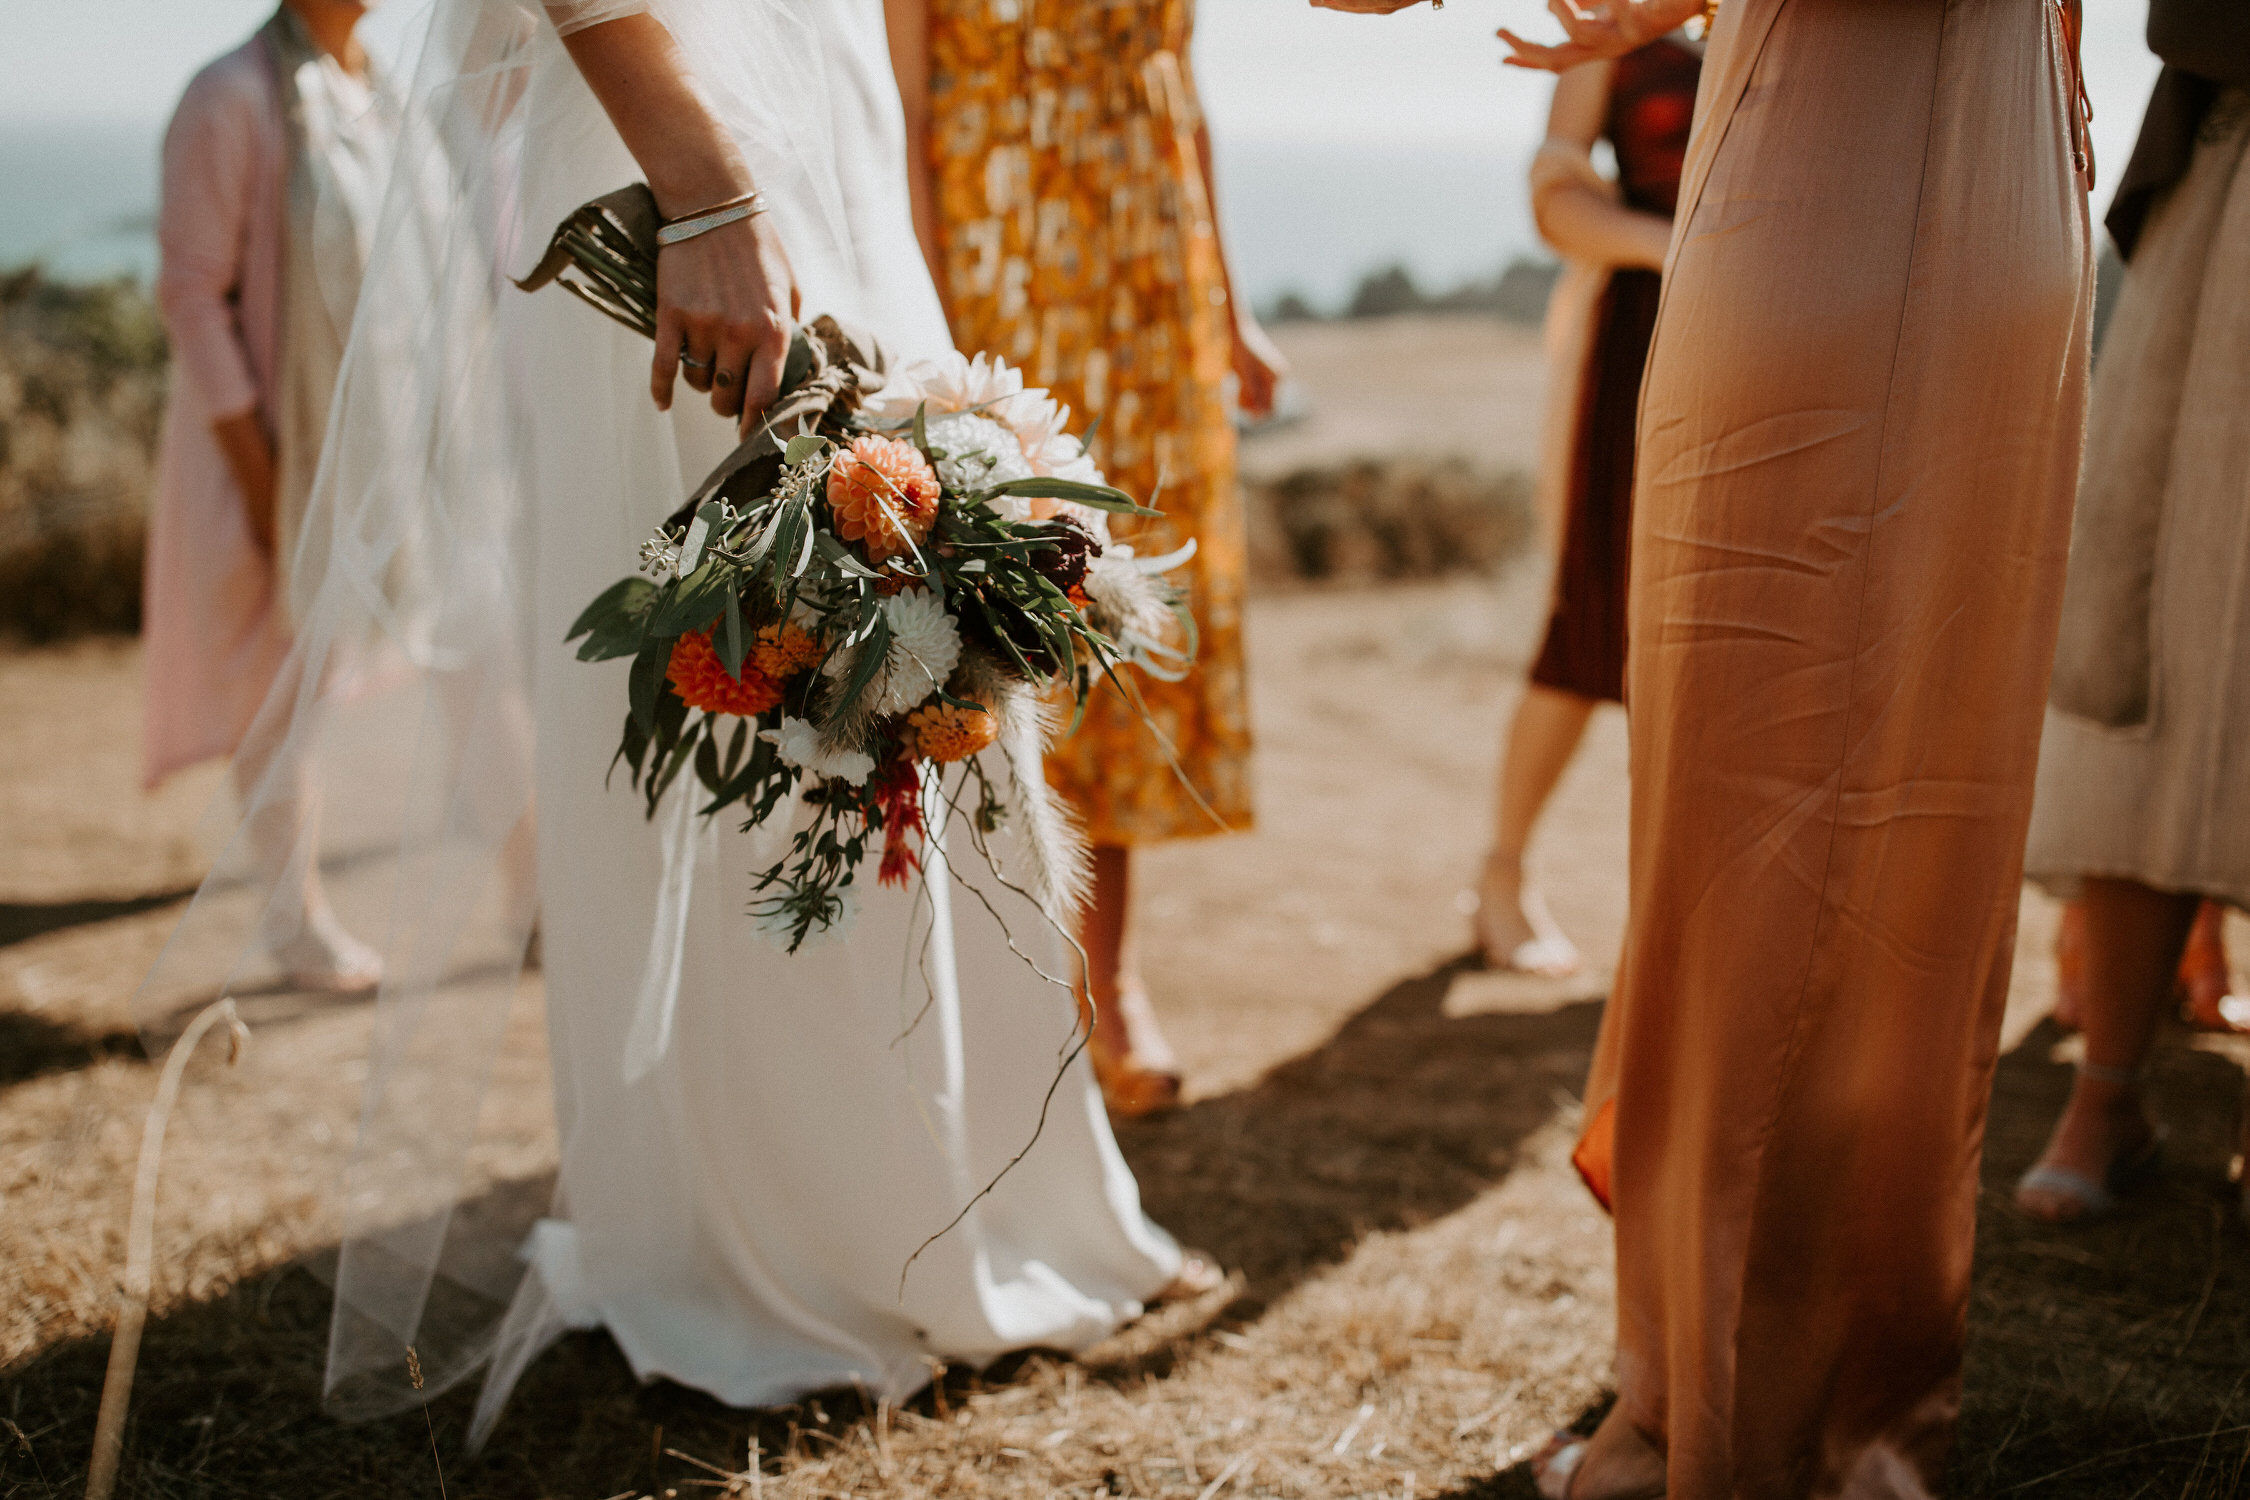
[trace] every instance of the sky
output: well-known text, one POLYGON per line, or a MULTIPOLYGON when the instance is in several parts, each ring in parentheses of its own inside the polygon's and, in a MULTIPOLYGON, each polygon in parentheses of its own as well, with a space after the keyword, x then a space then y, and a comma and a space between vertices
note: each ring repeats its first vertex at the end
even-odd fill
MULTIPOLYGON (((1519 175, 1541 133, 1550 84, 1542 77, 1500 68, 1495 26, 1505 23, 1535 35, 1554 30, 1539 0, 1456 0, 1440 12, 1423 6, 1383 19, 1312 10, 1303 0, 1200 0, 1195 65, 1220 155, 1220 200, 1239 259, 1255 261, 1253 281, 1267 287, 1326 276, 1330 282, 1394 255, 1414 259, 1415 240, 1452 246, 1453 261, 1423 264, 1432 275, 1460 276, 1480 244, 1529 236, 1519 175), (1316 247, 1295 245, 1278 216, 1338 241, 1316 247), (1405 153, 1421 153, 1420 174, 1390 171, 1405 153), (1322 180, 1324 152, 1340 164, 1334 182, 1322 180)), ((85 122, 155 130, 198 65, 245 36, 270 10, 274 0, 0 0, 0 127, 85 122)), ((2098 213, 2129 149, 2156 65, 2140 42, 2146 0, 2087 0, 2086 60, 2101 178, 2098 213)), ((382 54, 397 53, 430 0, 385 0, 368 23, 370 43, 382 54)))
MULTIPOLYGON (((1386 19, 1314 11, 1300 0, 1201 0, 1196 62, 1214 121, 1230 138, 1248 141, 1469 144, 1536 133, 1547 89, 1537 77, 1500 72, 1493 29, 1504 22, 1536 33, 1546 22, 1538 0, 1460 0, 1439 13, 1422 6, 1386 19)), ((160 120, 197 64, 247 33, 271 9, 271 0, 0 0, 0 120, 80 118, 160 120)), ((2139 43, 2144 0, 2088 0, 2088 74, 2097 109, 2097 129, 2115 161, 2127 146, 2155 67, 2139 43)), ((406 31, 427 0, 387 0, 368 23, 379 47, 406 31)))

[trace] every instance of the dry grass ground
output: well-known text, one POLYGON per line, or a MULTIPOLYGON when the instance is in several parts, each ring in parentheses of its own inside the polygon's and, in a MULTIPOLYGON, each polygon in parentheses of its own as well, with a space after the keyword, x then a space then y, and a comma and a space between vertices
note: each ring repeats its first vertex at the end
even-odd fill
MULTIPOLYGON (((848 1391, 763 1414, 733 1411, 673 1385, 639 1386, 604 1336, 572 1336, 534 1367, 489 1450, 464 1456, 465 1394, 431 1404, 445 1495, 560 1500, 719 1493, 696 1460, 740 1473, 753 1446, 764 1462, 734 1493, 773 1496, 1521 1497, 1531 1493, 1517 1460, 1550 1428, 1600 1409, 1612 1312, 1606 1230, 1564 1160, 1608 972, 1550 984, 1473 971, 1457 897, 1478 856, 1492 746, 1537 625, 1542 583, 1522 568, 1504 579, 1262 597, 1251 612, 1262 821, 1254 835, 1168 847, 1148 860, 1144 916, 1157 997, 1192 1078, 1185 1110, 1119 1132, 1155 1216, 1239 1272, 1229 1291, 1131 1328, 1076 1362, 1030 1354, 983 1372, 956 1370, 904 1408, 870 1410, 848 1391)), ((139 1122, 155 1084, 128 1031, 125 999, 163 942, 204 859, 197 821, 223 778, 199 773, 145 798, 135 784, 138 653, 123 642, 0 655, 0 1500, 56 1500, 82 1491, 139 1122)), ((2068 1085, 2067 1048, 2038 1026, 2051 986, 2052 905, 2027 894, 2016 992, 1989 1143, 1956 1495, 2212 1499, 2250 1490, 2250 1245, 2227 1184, 2243 1058, 2171 1046, 2158 1082, 2175 1134, 2167 1178, 2129 1219, 2083 1232, 2042 1230, 2007 1211, 2006 1186, 2034 1153, 2068 1085)), ((258 1038, 239 1070, 199 1064, 176 1117, 159 1228, 158 1310, 144 1347, 121 1493, 131 1497, 438 1497, 441 1483, 422 1415, 348 1428, 318 1414, 329 1188, 356 1106, 362 1010, 270 992, 246 997, 258 1038)), ((1488 470, 1524 462, 1530 343, 1520 332, 1398 324, 1371 333, 1385 366, 1330 328, 1291 333, 1291 351, 1322 404, 1313 423, 1257 441, 1249 467, 1265 476, 1369 453, 1457 452, 1488 470), (1457 403, 1435 419, 1363 373, 1413 362, 1457 403)), ((1541 853, 1553 906, 1595 957, 1613 952, 1622 924, 1624 737, 1615 711, 1602 716, 1549 821, 1541 853)), ((515 1152, 482 1163, 482 1192, 537 1191, 545 1111, 534 984, 523 993, 517 1059, 492 1096, 515 1152)))
MULTIPOLYGON (((1231 1292, 1129 1330, 1079 1362, 1031 1356, 980 1376, 960 1370, 905 1409, 869 1412, 848 1392, 771 1414, 736 1413, 674 1386, 640 1388, 603 1337, 575 1336, 537 1365, 489 1452, 462 1456, 463 1396, 432 1406, 449 1494, 587 1499, 679 1489, 703 1473, 667 1448, 740 1471, 755 1440, 767 1495, 1153 1495, 1398 1496, 1529 1494, 1512 1461, 1547 1428, 1594 1410, 1604 1389, 1610 1304, 1606 1233, 1563 1161, 1606 975, 1547 985, 1472 972, 1454 899, 1474 856, 1488 749, 1509 695, 1537 581, 1522 573, 1503 586, 1458 584, 1266 599, 1254 615, 1264 823, 1254 836, 1171 848, 1152 861, 1148 920, 1161 996, 1196 1085, 1186 1110, 1121 1132, 1154 1214, 1240 1271, 1231 1292)), ((0 912, 0 1263, 0 1496, 63 1497, 82 1484, 136 1129, 154 1082, 125 1035, 124 997, 175 915, 208 777, 142 802, 131 786, 133 651, 93 645, 0 659, 0 799, 11 846, 0 912)), ((2113 1226, 2069 1234, 2021 1224, 2003 1203, 2067 1084, 2051 1035, 2030 1028, 2004 1062, 1994 1123, 1957 1494, 2222 1496, 2238 1489, 2250 1441, 2250 1259, 2225 1183, 2240 1063, 2212 1052, 2168 1051, 2161 1083, 2176 1129, 2172 1171, 2143 1211, 2113 1226)), ((436 1496, 438 1477, 421 1417, 344 1428, 314 1409, 325 1316, 323 1186, 351 1117, 356 1011, 254 996, 260 1036, 241 1071, 198 1070, 178 1127, 159 1234, 165 1263, 127 1450, 127 1495, 152 1496, 436 1496)), ((1618 933, 1622 736, 1607 717, 1565 789, 1543 856, 1561 915, 1600 953, 1618 933)), ((2048 907, 2028 897, 2017 1033, 2043 1008, 2048 907)), ((537 1113, 540 1081, 527 1069, 502 1085, 507 1108, 537 1113)), ((491 1179, 537 1180, 531 1147, 491 1179)))

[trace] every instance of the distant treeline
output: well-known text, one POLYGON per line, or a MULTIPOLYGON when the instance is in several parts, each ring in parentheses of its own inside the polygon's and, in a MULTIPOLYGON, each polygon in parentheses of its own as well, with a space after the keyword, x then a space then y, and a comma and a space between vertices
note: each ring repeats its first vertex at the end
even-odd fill
POLYGON ((1425 291, 1401 263, 1366 273, 1341 309, 1325 313, 1296 291, 1285 292, 1270 304, 1263 316, 1275 323, 1385 317, 1406 314, 1452 314, 1496 317, 1506 321, 1530 324, 1541 320, 1560 268, 1555 262, 1517 256, 1494 276, 1472 279, 1440 292, 1425 291))

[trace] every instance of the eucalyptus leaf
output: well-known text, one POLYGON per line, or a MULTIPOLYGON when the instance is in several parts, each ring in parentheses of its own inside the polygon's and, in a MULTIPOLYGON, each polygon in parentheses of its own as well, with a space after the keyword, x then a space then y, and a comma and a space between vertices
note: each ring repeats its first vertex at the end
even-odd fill
POLYGON ((725 592, 722 622, 718 645, 718 654, 722 664, 731 675, 740 678, 750 642, 744 627, 738 592, 730 586, 725 592))
POLYGON ((1158 517, 1161 512, 1140 505, 1124 492, 1109 486, 1091 484, 1048 476, 1035 476, 1030 478, 1008 481, 990 488, 990 494, 1067 500, 1097 509, 1118 513, 1158 517))
POLYGON ((618 580, 582 612, 565 640, 587 637, 576 653, 579 660, 598 661, 633 654, 641 642, 649 606, 657 594, 657 585, 636 576, 618 580))
POLYGON ((820 556, 841 570, 856 577, 874 579, 881 576, 852 555, 849 550, 830 533, 821 531, 815 533, 815 544, 820 556))
POLYGON ((699 508, 684 537, 675 571, 675 577, 684 577, 694 572, 702 557, 704 549, 714 529, 722 520, 723 508, 719 502, 711 501, 699 508))
POLYGON ((820 452, 826 444, 824 439, 813 433, 802 433, 789 440, 783 451, 784 463, 792 467, 805 463, 820 452))
POLYGON ((705 731, 697 737, 697 745, 694 755, 694 764, 698 779, 709 790, 715 794, 720 790, 723 780, 715 742, 707 727, 705 731))
POLYGON ((670 638, 701 629, 717 618, 734 589, 733 570, 715 558, 706 560, 693 572, 672 586, 667 597, 658 608, 651 624, 652 634, 670 638))
POLYGON ((630 703, 633 719, 644 735, 654 738, 658 727, 657 713, 659 697, 666 685, 665 675, 672 647, 671 639, 652 639, 642 646, 632 665, 629 684, 630 703))
POLYGON ((866 643, 860 647, 845 685, 837 700, 836 714, 841 714, 857 702, 887 657, 891 634, 886 620, 877 612, 868 633, 866 643))

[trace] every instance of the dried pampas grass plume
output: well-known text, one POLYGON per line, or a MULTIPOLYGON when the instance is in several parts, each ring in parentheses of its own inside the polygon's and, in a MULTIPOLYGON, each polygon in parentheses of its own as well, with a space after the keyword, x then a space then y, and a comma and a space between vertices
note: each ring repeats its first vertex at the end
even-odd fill
POLYGON ((1008 818, 1014 823, 1027 868, 1024 882, 1047 916, 1065 933, 1075 934, 1091 881, 1091 861, 1082 826, 1070 806, 1046 785, 1044 753, 1058 727, 1053 703, 1036 688, 1009 674, 984 652, 966 651, 953 680, 953 694, 989 704, 998 723, 997 747, 1008 771, 1003 799, 1008 818))

